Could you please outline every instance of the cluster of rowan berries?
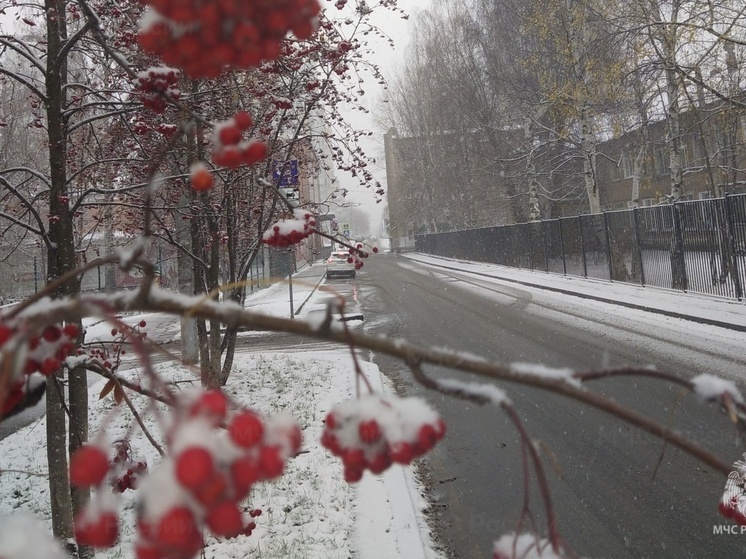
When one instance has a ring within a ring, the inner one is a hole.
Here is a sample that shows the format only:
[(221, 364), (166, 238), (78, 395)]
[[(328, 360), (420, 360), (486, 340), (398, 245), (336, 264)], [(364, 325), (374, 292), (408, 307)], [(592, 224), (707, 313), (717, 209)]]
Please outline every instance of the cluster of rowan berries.
[[(48, 377), (61, 369), (63, 359), (75, 353), (75, 341), (79, 334), (79, 330), (76, 324), (67, 324), (63, 326), (53, 325), (46, 327), (40, 336), (24, 336), (16, 324), (4, 320), (0, 325), (0, 350), (4, 350), (6, 345), (14, 342), (18, 344), (13, 350), (0, 357), (0, 369), (9, 372), (7, 391), (0, 403), (0, 417), (8, 415), (26, 398), (30, 385), (29, 379), (35, 372)], [(8, 363), (5, 359), (12, 359)]]
[[(175, 407), (172, 422), (166, 431), (167, 456), (138, 482), (139, 497), (135, 551), (136, 559), (187, 559), (195, 556), (203, 547), (203, 529), (208, 529), (214, 536), (228, 538), (251, 534), (262, 510), (256, 509), (249, 511), (249, 519), (245, 519), (241, 506), (255, 483), (280, 477), (284, 470), (286, 460), (300, 452), (301, 430), (294, 418), (283, 416), (265, 418), (253, 411), (245, 409), (230, 410), (226, 396), (216, 389), (182, 397)], [(99, 488), (90, 504), (76, 516), (75, 527), (78, 544), (96, 547), (111, 547), (119, 536), (116, 506), (101, 485), (108, 477), (112, 486), (119, 492), (119, 474), (126, 467), (126, 476), (132, 477), (146, 468), (143, 462), (135, 462), (126, 443), (118, 443), (116, 456), (110, 461), (106, 445), (99, 443), (82, 446), (71, 458), (70, 479), (73, 486)]]
[(213, 154), (213, 160), (216, 165), (231, 168), (236, 168), (242, 165), (253, 165), (261, 161), (267, 156), (268, 148), (264, 142), (256, 140), (242, 141), (242, 134), (252, 126), (252, 116), (241, 110), (232, 118), (215, 124), (213, 134), (214, 149)]
[[(104, 369), (111, 371), (114, 366), (112, 360), (117, 363), (120, 356), (126, 354), (126, 349), (121, 345), (136, 337), (142, 339), (146, 337), (148, 333), (143, 330), (147, 325), (146, 320), (141, 320), (138, 324), (130, 328), (129, 327), (121, 331), (113, 327), (110, 333), (115, 342), (112, 346), (93, 347), (88, 349), (87, 353), (91, 361), (99, 365)], [(82, 348), (79, 348), (76, 353), (83, 356), (86, 352)]]
[(315, 20), (321, 9), (318, 0), (275, 0), (271, 2), (250, 2), (239, 0), (223, 0), (216, 2), (209, 0), (143, 0), (151, 9), (142, 22), (139, 37), (140, 44), (145, 50), (162, 57), (165, 62), (182, 68), (189, 77), (215, 78), (225, 69), (233, 67), (243, 69), (258, 66), (263, 60), (275, 60), (281, 52), (281, 42), (290, 30), (300, 41), (309, 38), (315, 30)]
[(111, 463), (110, 469), (112, 470), (111, 487), (115, 493), (122, 493), (129, 489), (136, 489), (140, 478), (144, 476), (147, 470), (147, 462), (143, 459), (137, 459), (132, 456), (132, 450), (128, 441), (124, 440), (120, 440), (113, 443), (116, 453)]
[(229, 412), (227, 398), (218, 390), (209, 390), (200, 393), (183, 407), (186, 413), (178, 414), (167, 436), (170, 456), (161, 462), (141, 485), (141, 497), (137, 527), (138, 531), (137, 556), (141, 559), (167, 558), (172, 559), (193, 557), (203, 547), (202, 528), (206, 527), (214, 536), (230, 538), (249, 533), (257, 526), (253, 521), (245, 522), (240, 505), (255, 483), (279, 477), (284, 472), (285, 461), (299, 452), (301, 444), (301, 430), (293, 418), (282, 416), (264, 418), (254, 411), (243, 409)]
[(343, 460), (345, 481), (356, 482), (361, 479), (366, 468), (375, 474), (383, 473), (392, 463), (406, 464), (430, 450), (445, 434), (445, 424), (436, 412), (421, 398), (400, 398), (393, 396), (371, 395), (360, 399), (348, 401), (334, 407), (327, 416), (321, 440), (322, 445)]
[(262, 242), (270, 246), (282, 248), (294, 245), (306, 238), (312, 233), (316, 224), (315, 217), (309, 211), (298, 208), (293, 211), (293, 217), (282, 219), (273, 224), (262, 236)]
[[(355, 247), (349, 248), (348, 252), (349, 254), (347, 261), (350, 264), (354, 264), (355, 271), (361, 269), (364, 265), (364, 259), (369, 258), (369, 253), (363, 250), (363, 246), (361, 243), (357, 243)], [(377, 253), (379, 248), (373, 246), (372, 252)]]
[(177, 100), (181, 97), (181, 91), (176, 87), (179, 76), (179, 71), (173, 68), (163, 67), (154, 67), (138, 73), (136, 79), (135, 86), (136, 90), (140, 92), (140, 99), (144, 106), (150, 109), (157, 114), (162, 114), (167, 109), (167, 102), (164, 96)]
[(70, 482), (72, 486), (82, 488), (97, 487), (99, 489), (87, 506), (76, 514), (74, 524), (76, 539), (79, 545), (87, 545), (99, 548), (110, 547), (116, 542), (119, 533), (116, 501), (111, 498), (112, 493), (107, 491), (102, 487), (110, 468), (110, 463), (107, 444), (103, 438), (99, 438), (96, 442), (87, 444), (81, 447), (71, 456), (70, 465)]

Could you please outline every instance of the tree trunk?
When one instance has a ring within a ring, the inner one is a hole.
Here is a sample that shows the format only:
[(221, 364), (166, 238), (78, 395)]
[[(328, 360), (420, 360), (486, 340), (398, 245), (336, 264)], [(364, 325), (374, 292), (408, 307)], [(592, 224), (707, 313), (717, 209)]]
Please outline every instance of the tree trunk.
[[(59, 59), (67, 34), (65, 24), (65, 2), (61, 0), (45, 0), (47, 32), (47, 65), (45, 71), (45, 87), (48, 101), (46, 105), (50, 162), (49, 223), (48, 280), (54, 279), (76, 267), (73, 232), (73, 223), (68, 201), (66, 160), (67, 156), (67, 130), (64, 115), (66, 104), (65, 86), (67, 79), (67, 66), (65, 58)], [(75, 512), (68, 477), (67, 454), (68, 448), (63, 394), (56, 381), (60, 376), (48, 379), (46, 407), (47, 411), (47, 454), (49, 473), (50, 502), (54, 537), (69, 543), (73, 537), (73, 517)], [(75, 279), (62, 286), (54, 293), (55, 297), (73, 296), (79, 293), (81, 280)], [(72, 421), (82, 421), (82, 425), (70, 425), (74, 429), (87, 429), (87, 414), (84, 418), (79, 414)], [(78, 395), (80, 388), (76, 381), (71, 386), (76, 396), (76, 406), (80, 405)], [(79, 496), (75, 501), (78, 506), (86, 500)]]
[(53, 534), (59, 541), (70, 542), (74, 538), (72, 503), (68, 473), (66, 430), (66, 417), (64, 409), (64, 397), (57, 382), (63, 376), (59, 373), (47, 379), (46, 400), (46, 418), (47, 458), (49, 474), (50, 502)]
[[(88, 395), (87, 372), (84, 368), (73, 368), (69, 375), (69, 402), (70, 424), (68, 448), (70, 456), (81, 446), (88, 441)], [(71, 500), (74, 513), (84, 508), (90, 500), (90, 490), (87, 488), (71, 487)], [(78, 546), (78, 559), (92, 559), (95, 555), (92, 547), (86, 546)]]
[(601, 214), (601, 209), (600, 194), (597, 179), (596, 144), (592, 129), (592, 119), (590, 116), (588, 107), (584, 106), (581, 113), (582, 143), (582, 150), (584, 158), (584, 180), (591, 214)]

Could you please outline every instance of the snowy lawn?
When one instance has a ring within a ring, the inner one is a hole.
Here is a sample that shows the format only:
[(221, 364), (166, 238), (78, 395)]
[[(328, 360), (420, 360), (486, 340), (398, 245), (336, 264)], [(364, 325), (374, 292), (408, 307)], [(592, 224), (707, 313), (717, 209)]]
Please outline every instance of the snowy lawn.
[[(225, 392), (237, 403), (269, 415), (280, 412), (292, 414), (303, 429), (303, 452), (289, 461), (284, 475), (277, 481), (257, 484), (243, 509), (261, 509), (253, 535), (222, 541), (212, 537), (206, 538), (206, 556), (218, 558), (338, 558), (383, 559), (403, 557), (410, 559), (436, 559), (440, 555), (435, 551), (421, 512), (426, 506), (412, 471), (395, 465), (379, 477), (367, 472), (361, 482), (351, 486), (344, 481), (341, 462), (322, 447), (319, 441), (327, 412), (333, 406), (354, 396), (353, 360), (345, 348), (322, 353), (282, 354), (238, 353)], [(51, 533), (45, 445), (45, 417), (0, 441), (0, 494), (0, 517), (28, 512), (43, 520)], [(128, 438), (135, 458), (145, 459), (152, 470), (159, 459), (158, 453), (142, 434), (126, 405), (116, 406), (111, 394), (100, 400), (104, 379), (90, 387), (90, 431), (92, 440), (104, 433), (109, 442)], [(96, 554), (101, 558), (133, 558), (134, 516), (137, 492), (129, 490), (121, 495), (121, 535), (117, 547)], [(178, 322), (172, 318), (156, 315), (123, 317), (132, 326), (145, 319), (150, 338), (162, 342), (178, 339)], [(199, 385), (197, 373), (174, 362), (155, 366), (160, 376), (176, 390), (188, 390)], [(280, 314), (287, 310), (286, 285), (277, 285), (256, 294), (246, 306)], [(160, 414), (167, 406), (158, 404), (155, 410), (145, 396), (127, 392), (149, 430), (161, 444)], [(111, 340), (111, 325), (90, 322), (86, 341)], [(377, 367), (373, 363), (360, 362), (375, 390), (386, 391)], [(121, 376), (147, 384), (145, 375), (138, 368), (122, 371)], [(314, 285), (307, 281), (295, 291), (301, 302), (312, 295)], [(31, 542), (31, 534), (17, 534), (26, 541)], [(320, 307), (309, 300), (308, 309)], [(4, 544), (0, 540), (0, 556)]]

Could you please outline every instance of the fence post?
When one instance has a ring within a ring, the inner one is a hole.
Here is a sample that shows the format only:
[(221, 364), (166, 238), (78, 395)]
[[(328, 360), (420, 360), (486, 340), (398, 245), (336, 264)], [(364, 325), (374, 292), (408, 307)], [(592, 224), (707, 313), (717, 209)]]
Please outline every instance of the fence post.
[(607, 260), (609, 275), (609, 281), (614, 281), (613, 272), (612, 258), (611, 243), (611, 237), (609, 228), (609, 224), (608, 215), (606, 211), (602, 212), (604, 224), (604, 229), (606, 240), (606, 246)]
[(549, 254), (547, 238), (547, 228), (544, 221), (540, 220), (540, 224), (542, 232), (544, 249), (545, 263), (545, 270), (548, 274), (549, 270)]
[(583, 228), (582, 216), (578, 216), (579, 227), (580, 231), (581, 245), (582, 256), (583, 266), (583, 277), (587, 278), (588, 274), (587, 273), (587, 265), (585, 245), (585, 238)]
[(564, 240), (563, 235), (562, 218), (558, 219), (559, 224), (559, 228), (561, 248), (562, 255), (563, 269), (563, 274), (567, 276), (567, 268), (564, 247)]
[(724, 199), (725, 206), (726, 228), (729, 244), (730, 257), (733, 273), (733, 279), (736, 292), (736, 299), (741, 300), (743, 296), (743, 290), (740, 279), (740, 270), (739, 272), (737, 249), (734, 232), (735, 230), (733, 215), (732, 198), (727, 192)]
[(687, 277), (683, 241), (683, 237), (680, 219), (679, 206), (675, 201), (671, 206), (673, 222), (674, 237), (671, 249), (672, 288), (684, 291), (688, 291), (688, 281)]
[(634, 206), (632, 213), (633, 217), (633, 221), (635, 233), (636, 249), (637, 249), (640, 268), (640, 277), (641, 285), (645, 287), (645, 276), (644, 265), (642, 255), (642, 250), (640, 236), (638, 214), (638, 208)]
[(532, 227), (529, 222), (529, 224), (527, 224), (529, 244), (529, 267), (533, 272), (534, 267), (533, 262), (533, 242)]

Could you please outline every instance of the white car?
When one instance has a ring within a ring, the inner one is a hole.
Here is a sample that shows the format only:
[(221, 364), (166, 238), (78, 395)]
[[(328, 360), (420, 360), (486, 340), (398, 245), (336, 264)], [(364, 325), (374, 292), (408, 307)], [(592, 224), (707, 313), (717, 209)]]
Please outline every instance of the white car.
[(355, 278), (356, 272), (354, 262), (347, 261), (352, 259), (348, 252), (336, 251), (331, 253), (330, 257), (327, 259), (326, 268), (326, 275), (327, 279), (343, 276)]

